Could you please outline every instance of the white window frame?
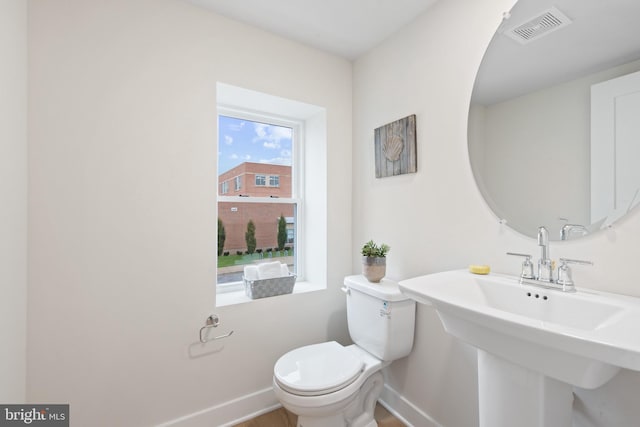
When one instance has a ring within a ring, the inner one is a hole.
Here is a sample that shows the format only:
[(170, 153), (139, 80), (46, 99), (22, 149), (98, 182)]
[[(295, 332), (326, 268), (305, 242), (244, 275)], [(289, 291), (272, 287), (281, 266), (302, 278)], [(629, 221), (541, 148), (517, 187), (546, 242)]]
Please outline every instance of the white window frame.
[[(298, 281), (305, 281), (304, 262), (304, 249), (306, 245), (305, 237), (304, 210), (304, 137), (305, 133), (303, 120), (232, 107), (218, 104), (217, 116), (227, 116), (246, 120), (291, 128), (292, 134), (291, 197), (283, 197), (273, 198), (268, 196), (262, 197), (255, 196), (251, 197), (227, 196), (218, 194), (216, 198), (216, 205), (223, 202), (294, 204), (295, 226), (294, 238), (295, 242), (294, 259), (295, 272)], [(244, 288), (242, 281), (222, 284), (216, 284), (216, 294), (240, 291)], [(269, 175), (265, 175), (265, 185), (269, 182)], [(217, 277), (217, 265), (216, 267), (216, 279)]]
[[(266, 187), (267, 185), (267, 175), (260, 174), (256, 174), (254, 178), (254, 183), (256, 187)], [(262, 183), (258, 183), (259, 178)]]
[[(279, 188), (280, 187), (279, 182), (279, 175), (272, 175), (268, 176), (268, 186), (271, 187)], [(277, 184), (274, 185), (273, 183), (274, 177), (277, 181)]]
[(229, 188), (228, 181), (223, 181), (221, 184), (221, 194), (226, 194), (229, 192)]
[(241, 176), (236, 176), (234, 179), (234, 191), (238, 191), (242, 189)]

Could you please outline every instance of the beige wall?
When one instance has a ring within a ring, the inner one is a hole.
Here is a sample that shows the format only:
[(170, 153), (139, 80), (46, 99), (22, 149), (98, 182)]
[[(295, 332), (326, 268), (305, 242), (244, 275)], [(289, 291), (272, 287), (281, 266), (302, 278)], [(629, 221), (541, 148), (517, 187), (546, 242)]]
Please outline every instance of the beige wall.
[[(388, 276), (400, 279), (451, 269), (466, 268), (469, 264), (488, 263), (494, 271), (518, 274), (520, 261), (504, 255), (508, 250), (539, 255), (537, 242), (500, 225), (479, 193), (470, 168), (467, 147), (467, 121), (471, 91), (482, 56), (504, 12), (514, 4), (513, 0), (450, 0), (439, 2), (411, 25), (356, 61), (354, 66), (353, 227), (353, 246), (357, 247), (371, 238), (387, 242), (392, 248), (387, 261)], [(387, 372), (387, 383), (414, 406), (418, 415), (428, 415), (446, 427), (465, 427), (477, 425), (476, 357), (473, 349), (446, 335), (433, 308), (420, 305), (417, 315), (415, 351), (406, 359), (395, 362)], [(634, 267), (640, 230), (640, 215), (637, 211), (611, 229), (579, 241), (551, 243), (551, 255), (555, 258), (562, 256), (595, 261), (593, 267), (573, 269), (576, 280), (581, 286), (640, 296)], [(640, 374), (625, 371), (603, 388), (595, 391), (577, 390), (575, 417), (579, 426), (629, 425), (638, 419), (639, 411), (630, 396), (637, 396), (640, 389)], [(374, 178), (373, 129), (409, 114), (417, 114), (418, 170), (416, 174), (380, 179)], [(359, 267), (359, 257), (353, 256), (353, 270)], [(431, 425), (419, 417), (419, 425)]]
[[(30, 1), (30, 152), (31, 180), (28, 396), (31, 401), (71, 403), (72, 424), (97, 426), (152, 425), (204, 411), (183, 425), (213, 425), (257, 409), (249, 404), (264, 397), (257, 410), (275, 403), (271, 388), (272, 369), (276, 359), (290, 349), (305, 344), (333, 339), (347, 341), (342, 278), (351, 272), (350, 222), (351, 154), (351, 66), (349, 62), (231, 21), (182, 1), (164, 0), (63, 1), (35, 0)], [(332, 175), (316, 186), (326, 188), (329, 199), (313, 215), (328, 218), (322, 244), (332, 248), (322, 271), (309, 272), (310, 276), (323, 278), (327, 289), (215, 309), (216, 213), (216, 81), (324, 107), (327, 115), (326, 147), (318, 148), (318, 166), (326, 160)], [(198, 342), (198, 330), (213, 311), (221, 316), (220, 333), (235, 330), (232, 337), (202, 347)]]
[(0, 99), (0, 289), (0, 403), (22, 403), (25, 399), (26, 351), (27, 239), (27, 6), (25, 0), (0, 0)]

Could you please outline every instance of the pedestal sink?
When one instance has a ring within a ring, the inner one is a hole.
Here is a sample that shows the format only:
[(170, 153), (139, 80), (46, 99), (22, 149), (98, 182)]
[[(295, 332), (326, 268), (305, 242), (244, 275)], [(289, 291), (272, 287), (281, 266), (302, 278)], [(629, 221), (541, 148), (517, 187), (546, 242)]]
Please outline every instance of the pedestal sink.
[(422, 276), (400, 282), (400, 290), (418, 302), (434, 306), (447, 332), (478, 349), (479, 414), (481, 427), (570, 427), (572, 412), (572, 386), (593, 389), (603, 385), (624, 368), (640, 371), (640, 299), (608, 293), (584, 289), (569, 293), (520, 284), (517, 278), (498, 274), (475, 275), (463, 270), (458, 270)]

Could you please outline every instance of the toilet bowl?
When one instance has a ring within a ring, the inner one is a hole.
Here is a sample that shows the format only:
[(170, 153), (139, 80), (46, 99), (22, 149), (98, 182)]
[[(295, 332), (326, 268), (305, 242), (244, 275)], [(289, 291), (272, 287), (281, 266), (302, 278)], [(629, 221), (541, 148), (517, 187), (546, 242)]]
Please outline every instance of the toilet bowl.
[(344, 426), (363, 427), (376, 426), (375, 421), (372, 425), (375, 404), (383, 386), (382, 368), (390, 363), (381, 361), (355, 345), (345, 347), (332, 341), (298, 348), (286, 354), (277, 361), (274, 369), (273, 386), (275, 394), (285, 408), (298, 415), (298, 426), (309, 427), (340, 427)]
[(276, 396), (285, 408), (298, 415), (298, 427), (377, 427), (373, 415), (375, 405), (383, 387), (383, 376), (381, 370), (394, 360), (408, 355), (412, 348), (415, 317), (415, 303), (400, 293), (397, 283), (386, 279), (373, 285), (361, 276), (350, 276), (345, 279), (344, 291), (347, 295), (347, 317), (350, 334), (354, 344), (345, 347), (334, 341), (309, 345), (292, 350), (281, 357), (274, 366), (273, 387)]

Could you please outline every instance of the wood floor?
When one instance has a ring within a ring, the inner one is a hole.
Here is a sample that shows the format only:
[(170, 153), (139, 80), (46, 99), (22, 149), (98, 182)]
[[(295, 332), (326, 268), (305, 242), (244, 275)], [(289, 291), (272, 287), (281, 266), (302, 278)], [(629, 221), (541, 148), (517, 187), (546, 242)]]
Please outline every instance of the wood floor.
[[(281, 408), (274, 411), (270, 412), (248, 421), (236, 425), (233, 427), (296, 427), (297, 420), (297, 416), (282, 408)], [(406, 425), (400, 421), (379, 404), (377, 403), (374, 416), (379, 427), (406, 427)]]

